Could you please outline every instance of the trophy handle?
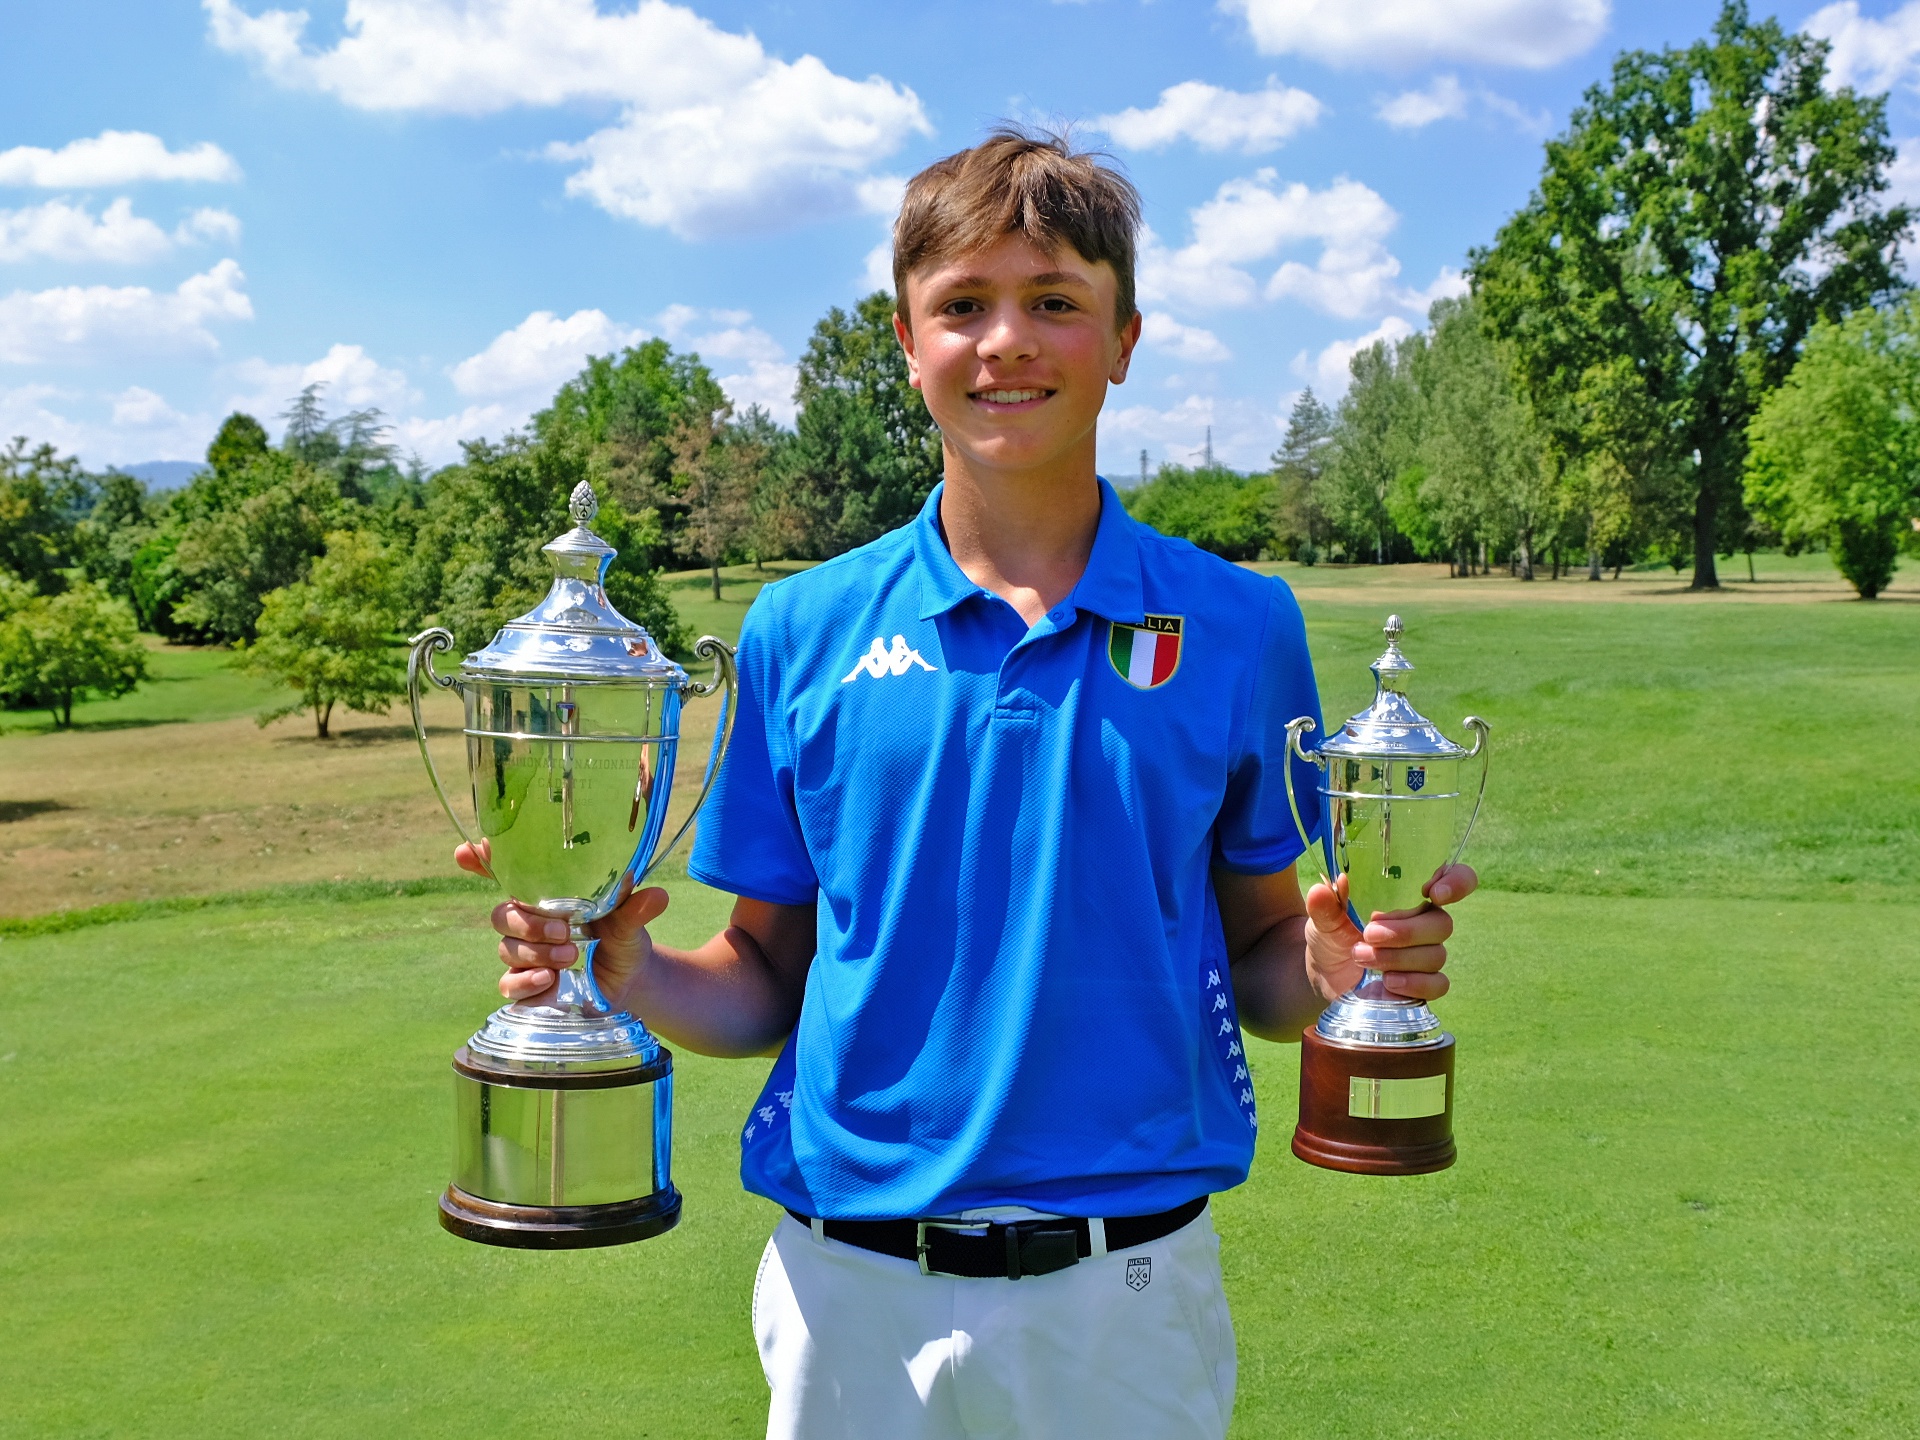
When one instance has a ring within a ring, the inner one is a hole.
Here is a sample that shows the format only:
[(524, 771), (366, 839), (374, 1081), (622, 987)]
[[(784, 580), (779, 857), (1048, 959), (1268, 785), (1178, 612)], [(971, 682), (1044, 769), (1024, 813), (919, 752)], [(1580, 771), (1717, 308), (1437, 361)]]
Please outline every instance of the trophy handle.
[(469, 836), (449, 801), (428, 748), (426, 731), (421, 706), (421, 681), (422, 675), (439, 689), (458, 690), (457, 680), (437, 674), (432, 662), (433, 654), (452, 650), (455, 638), (443, 627), (432, 627), (410, 638), (407, 677), (408, 693), (413, 723), (421, 754), (432, 785), (445, 813), (462, 839), (482, 862), (486, 865), (486, 850)]
[(705, 769), (701, 791), (688, 815), (677, 830), (636, 875), (636, 883), (652, 871), (677, 845), (692, 825), (705, 802), (728, 749), (736, 710), (737, 678), (733, 649), (714, 635), (700, 637), (694, 647), (694, 655), (714, 661), (713, 679), (689, 683), (686, 693), (697, 698), (703, 698), (723, 689), (722, 709)]
[(1490, 724), (1480, 717), (1469, 715), (1462, 723), (1475, 732), (1475, 743), (1465, 758), (1470, 759), (1477, 755), (1482, 757), (1482, 771), (1474, 805), (1460, 839), (1447, 863), (1451, 865), (1458, 862), (1476, 823), (1484, 798), (1490, 766)]
[[(1317, 723), (1311, 716), (1301, 716), (1287, 724), (1286, 763), (1283, 768), (1283, 778), (1291, 812), (1299, 835), (1307, 852), (1316, 848), (1304, 825), (1298, 806), (1291, 761), (1295, 757), (1317, 767), (1323, 762), (1316, 753), (1307, 750), (1302, 743), (1303, 737), (1317, 729)], [(1331, 864), (1323, 853), (1323, 868), (1326, 872), (1328, 884), (1333, 884)]]

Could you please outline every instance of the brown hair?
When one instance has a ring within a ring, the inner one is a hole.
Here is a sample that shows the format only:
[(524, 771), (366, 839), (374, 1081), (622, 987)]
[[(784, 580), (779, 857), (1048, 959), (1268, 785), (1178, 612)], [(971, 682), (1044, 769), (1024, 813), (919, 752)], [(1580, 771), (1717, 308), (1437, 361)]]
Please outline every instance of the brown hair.
[(1115, 324), (1125, 326), (1135, 315), (1135, 252), (1142, 207), (1137, 189), (1099, 153), (1074, 150), (1068, 135), (1004, 125), (994, 129), (983, 143), (936, 161), (908, 182), (893, 233), (893, 274), (897, 314), (910, 324), (905, 297), (907, 278), (914, 272), (994, 244), (1005, 235), (1017, 233), (1050, 255), (1067, 245), (1088, 261), (1109, 263), (1118, 279)]

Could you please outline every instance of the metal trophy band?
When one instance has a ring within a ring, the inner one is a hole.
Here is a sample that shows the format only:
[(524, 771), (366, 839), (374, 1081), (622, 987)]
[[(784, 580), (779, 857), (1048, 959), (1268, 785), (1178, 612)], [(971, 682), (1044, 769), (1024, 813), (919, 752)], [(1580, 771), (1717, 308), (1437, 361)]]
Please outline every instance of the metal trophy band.
[[(1289, 723), (1288, 751), (1322, 771), (1322, 856), (1330, 885), (1346, 880), (1349, 917), (1362, 929), (1372, 915), (1417, 911), (1427, 903), (1425, 887), (1444, 866), (1459, 858), (1479, 812), (1488, 774), (1488, 724), (1474, 715), (1462, 723), (1477, 733), (1471, 751), (1452, 742), (1414, 709), (1403, 688), (1414, 667), (1399, 650), (1402, 621), (1391, 615), (1386, 626), (1387, 649), (1371, 666), (1377, 686), (1373, 702), (1315, 750), (1302, 744), (1317, 722), (1303, 715)], [(1332, 1003), (1303, 1035), (1298, 1123), (1291, 1146), (1297, 1157), (1324, 1168), (1374, 1175), (1420, 1174), (1447, 1168), (1457, 1158), (1451, 1123), (1455, 1043), (1425, 1003), (1389, 993), (1379, 970), (1368, 969), (1355, 987)], [(1301, 819), (1290, 765), (1285, 778), (1296, 825), (1309, 850), (1313, 843)], [(1466, 770), (1475, 756), (1481, 759), (1477, 781)], [(1471, 783), (1472, 807), (1459, 822)]]
[[(609, 913), (686, 834), (724, 758), (732, 726), (736, 683), (731, 649), (710, 635), (694, 651), (715, 664), (711, 681), (695, 682), (607, 598), (603, 579), (616, 552), (588, 528), (598, 504), (584, 481), (569, 500), (575, 527), (543, 548), (556, 572), (546, 599), (464, 660), (452, 678), (434, 672), (432, 657), (453, 647), (452, 634), (436, 627), (411, 638), (408, 679), (414, 725), (430, 780), (456, 829), (483, 854), (493, 876), (515, 901), (567, 919), (581, 957), (543, 997), (500, 1007), (455, 1055), (456, 1139), (453, 1179), (439, 1202), (442, 1226), (466, 1239), (515, 1248), (558, 1249), (620, 1244), (659, 1234), (677, 1223), (682, 1202), (671, 1178), (672, 1057), (637, 1017), (612, 1007), (594, 982), (587, 925)], [(1409, 703), (1399, 617), (1389, 618), (1373, 702), (1315, 750), (1302, 743), (1317, 723), (1304, 716), (1289, 724), (1289, 752), (1322, 771), (1323, 855), (1330, 884), (1344, 878), (1352, 920), (1421, 908), (1427, 881), (1462, 852), (1486, 784), (1486, 722), (1470, 715), (1471, 751), (1448, 740)], [(1303, 1035), (1300, 1114), (1292, 1151), (1317, 1166), (1368, 1174), (1415, 1174), (1446, 1168), (1456, 1159), (1451, 1127), (1454, 1042), (1424, 1003), (1387, 993), (1379, 971), (1370, 970)], [(462, 823), (433, 766), (421, 706), (423, 681), (460, 693), (476, 837)], [(726, 691), (695, 807), (662, 845), (676, 763), (683, 700)], [(1483, 759), (1462, 828), (1466, 761)], [(1287, 790), (1296, 825), (1311, 850), (1288, 767)]]
[[(444, 1228), (471, 1240), (519, 1248), (560, 1249), (627, 1243), (663, 1232), (678, 1222), (681, 1200), (671, 1178), (672, 1057), (637, 1017), (611, 1007), (594, 982), (587, 925), (610, 912), (686, 834), (724, 757), (734, 717), (735, 679), (731, 649), (711, 635), (698, 641), (694, 653), (715, 663), (712, 681), (696, 683), (608, 599), (603, 580), (616, 551), (587, 527), (598, 508), (592, 488), (583, 481), (569, 499), (574, 528), (543, 547), (556, 575), (538, 607), (506, 625), (451, 678), (434, 673), (432, 656), (453, 646), (449, 631), (431, 628), (412, 638), (408, 679), (414, 725), (429, 776), (450, 819), (512, 899), (568, 920), (581, 959), (542, 997), (501, 1007), (455, 1056), (456, 1136), (454, 1177), (439, 1203)], [(459, 692), (464, 702), (466, 754), (477, 836), (468, 834), (442, 786), (427, 746), (421, 703), (423, 680)], [(685, 696), (707, 696), (724, 687), (725, 695), (700, 795), (680, 828), (662, 846)]]

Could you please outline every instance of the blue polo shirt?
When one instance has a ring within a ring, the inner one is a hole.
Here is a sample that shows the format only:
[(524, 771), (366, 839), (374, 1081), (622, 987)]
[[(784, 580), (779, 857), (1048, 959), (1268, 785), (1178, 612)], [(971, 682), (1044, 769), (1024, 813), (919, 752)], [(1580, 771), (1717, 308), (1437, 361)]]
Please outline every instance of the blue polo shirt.
[[(818, 902), (818, 943), (798, 1022), (741, 1134), (745, 1187), (802, 1213), (841, 1219), (911, 1217), (1014, 1204), (1052, 1213), (1107, 1216), (1156, 1212), (1244, 1181), (1257, 1125), (1210, 871), (1280, 872), (1302, 852), (1283, 786), (1286, 722), (1320, 712), (1300, 613), (1288, 588), (1139, 525), (1102, 480), (1102, 510), (1088, 566), (1075, 591), (1030, 629), (1009, 604), (970, 582), (950, 557), (938, 519), (938, 488), (914, 523), (762, 591), (740, 638), (738, 720), (688, 868), (704, 884), (782, 905)], [(1308, 827), (1318, 824), (1314, 772), (1295, 762)]]

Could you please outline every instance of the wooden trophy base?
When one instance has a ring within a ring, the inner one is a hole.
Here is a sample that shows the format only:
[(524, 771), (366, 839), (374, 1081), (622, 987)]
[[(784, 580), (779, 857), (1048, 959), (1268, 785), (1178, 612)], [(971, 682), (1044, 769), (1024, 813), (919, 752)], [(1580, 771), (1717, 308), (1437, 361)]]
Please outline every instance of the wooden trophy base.
[(1351, 1045), (1329, 1041), (1310, 1026), (1303, 1034), (1298, 1126), (1292, 1139), (1292, 1153), (1309, 1163), (1328, 1169), (1371, 1175), (1405, 1175), (1429, 1173), (1451, 1167), (1457, 1156), (1451, 1126), (1455, 1038), (1449, 1033), (1433, 1044), (1401, 1047)]

